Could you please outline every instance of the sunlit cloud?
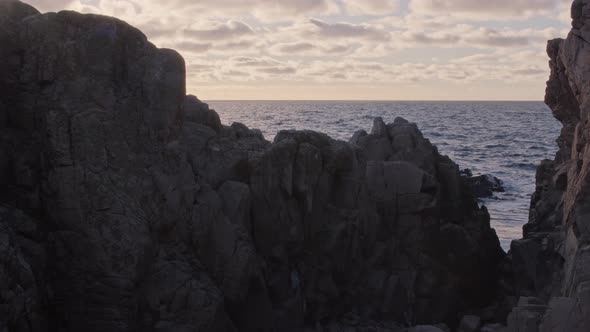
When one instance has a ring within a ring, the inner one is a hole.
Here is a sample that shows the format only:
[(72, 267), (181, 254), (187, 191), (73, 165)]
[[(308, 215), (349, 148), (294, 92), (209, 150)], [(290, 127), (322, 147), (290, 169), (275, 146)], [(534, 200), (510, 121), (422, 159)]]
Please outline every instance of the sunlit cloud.
[(345, 3), (346, 12), (350, 15), (366, 15), (381, 16), (391, 14), (398, 11), (400, 8), (400, 0), (347, 0), (343, 3)]
[[(176, 49), (186, 58), (188, 90), (206, 99), (209, 92), (229, 98), (259, 93), (269, 91), (282, 96), (292, 94), (291, 99), (306, 97), (293, 92), (305, 85), (315, 94), (330, 91), (332, 99), (336, 87), (342, 89), (343, 98), (348, 98), (351, 91), (371, 92), (370, 97), (380, 96), (384, 99), (404, 91), (419, 91), (420, 86), (429, 86), (423, 92), (426, 96), (434, 87), (446, 92), (451, 86), (472, 85), (486, 86), (491, 98), (513, 91), (524, 91), (523, 99), (541, 99), (547, 74), (546, 40), (566, 35), (571, 20), (569, 16), (570, 0), (240, 0), (176, 0), (172, 1), (136, 0), (31, 0), (31, 4), (44, 11), (67, 9), (90, 13), (116, 16), (141, 29), (156, 46)], [(465, 89), (459, 88), (447, 94), (449, 99), (462, 99)], [(191, 89), (204, 89), (204, 94)]]
[(448, 14), (473, 18), (497, 20), (504, 20), (507, 18), (520, 18), (551, 13), (564, 0), (496, 0), (492, 1), (480, 0), (413, 0), (409, 2), (411, 10), (420, 13), (441, 15)]

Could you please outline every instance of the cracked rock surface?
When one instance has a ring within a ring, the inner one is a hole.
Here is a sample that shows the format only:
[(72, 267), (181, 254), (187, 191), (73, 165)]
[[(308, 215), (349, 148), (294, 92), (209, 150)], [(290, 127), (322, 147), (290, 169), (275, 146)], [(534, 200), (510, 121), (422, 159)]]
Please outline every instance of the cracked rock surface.
[(360, 130), (349, 142), (338, 141), (320, 133), (305, 131), (281, 131), (272, 143), (242, 124), (223, 125), (216, 113), (194, 96), (186, 96), (184, 60), (176, 51), (155, 48), (139, 30), (117, 19), (66, 11), (42, 14), (18, 0), (0, 0), (0, 331), (318, 331), (331, 328), (364, 331), (397, 331), (419, 324), (430, 332), (457, 326), (468, 310), (485, 310), (484, 323), (498, 321), (503, 294), (499, 289), (499, 271), (504, 255), (485, 208), (480, 208), (455, 164), (422, 136), (416, 125), (399, 118), (388, 124), (377, 118), (370, 134)]

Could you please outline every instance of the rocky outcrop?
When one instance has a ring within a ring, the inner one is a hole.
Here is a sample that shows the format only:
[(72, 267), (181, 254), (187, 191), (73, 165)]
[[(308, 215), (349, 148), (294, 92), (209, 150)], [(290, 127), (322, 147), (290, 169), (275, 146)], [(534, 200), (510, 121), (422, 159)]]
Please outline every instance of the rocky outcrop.
[(590, 0), (575, 0), (572, 6), (573, 29), (565, 40), (559, 39), (550, 41), (547, 48), (550, 58), (551, 76), (547, 84), (546, 102), (552, 110), (554, 115), (564, 126), (558, 141), (559, 151), (554, 160), (544, 160), (537, 172), (537, 187), (531, 206), (530, 221), (524, 228), (524, 239), (512, 242), (511, 255), (514, 271), (516, 293), (523, 296), (509, 318), (509, 331), (538, 331), (547, 332), (570, 331), (587, 331), (590, 324), (590, 227), (590, 147), (588, 143), (590, 138), (590, 86), (588, 80), (590, 73)]
[[(114, 18), (68, 12), (41, 14), (17, 0), (0, 0), (0, 254), (0, 331), (270, 331), (340, 329), (397, 331), (408, 325), (445, 323), (455, 328), (466, 313), (477, 314), (478, 325), (500, 320), (502, 295), (497, 286), (500, 263), (504, 255), (485, 209), (479, 207), (457, 166), (423, 137), (416, 125), (399, 118), (389, 125), (377, 118), (371, 133), (359, 132), (347, 143), (319, 133), (304, 131), (281, 131), (272, 143), (240, 123), (224, 127), (216, 113), (193, 96), (185, 96), (185, 65), (175, 51), (155, 48), (140, 31)], [(471, 329), (474, 318), (460, 324)]]
[(471, 187), (473, 194), (478, 198), (488, 198), (493, 197), (494, 193), (505, 192), (505, 189), (501, 180), (497, 178), (490, 174), (473, 175), (469, 169), (461, 171), (462, 176), (466, 177), (467, 181)]

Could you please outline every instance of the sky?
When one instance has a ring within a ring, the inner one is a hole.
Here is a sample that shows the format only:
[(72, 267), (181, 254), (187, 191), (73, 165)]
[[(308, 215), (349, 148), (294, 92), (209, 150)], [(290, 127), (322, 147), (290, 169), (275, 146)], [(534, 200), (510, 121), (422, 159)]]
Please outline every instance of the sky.
[(203, 100), (543, 100), (545, 83), (549, 76), (548, 58), (545, 52), (547, 39), (567, 36), (570, 27), (569, 10), (572, 0), (198, 0), (24, 0), (44, 12), (68, 9), (118, 17), (141, 29), (156, 46), (178, 50), (187, 63), (187, 91)]

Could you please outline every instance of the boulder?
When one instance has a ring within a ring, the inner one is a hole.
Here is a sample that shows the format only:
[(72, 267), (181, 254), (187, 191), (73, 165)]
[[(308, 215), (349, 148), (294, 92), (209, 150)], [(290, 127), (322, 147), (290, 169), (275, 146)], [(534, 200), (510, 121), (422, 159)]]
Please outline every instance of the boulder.
[(481, 323), (481, 318), (477, 316), (471, 315), (467, 315), (462, 318), (460, 323), (459, 325), (458, 332), (476, 332), (480, 331)]
[(420, 325), (411, 328), (406, 331), (409, 332), (445, 332), (444, 330), (436, 326), (428, 325)]
[(481, 332), (506, 332), (506, 328), (504, 325), (497, 323), (495, 324), (488, 324), (484, 325), (481, 329)]
[(373, 127), (371, 131), (371, 134), (377, 136), (386, 136), (387, 134), (387, 127), (382, 118), (378, 117), (374, 119)]
[(222, 125), (218, 114), (213, 110), (209, 109), (208, 104), (201, 102), (197, 97), (192, 95), (188, 95), (185, 99), (184, 104), (184, 109), (186, 121), (198, 123), (209, 127), (217, 132), (222, 131)]
[(521, 297), (518, 302), (517, 306), (513, 310), (508, 317), (508, 332), (537, 332), (538, 328), (546, 309), (546, 307), (541, 300), (534, 298)]
[(475, 196), (479, 198), (485, 198), (492, 197), (495, 192), (504, 192), (503, 182), (497, 178), (489, 174), (482, 175), (474, 176), (467, 177), (468, 182), (472, 189)]

